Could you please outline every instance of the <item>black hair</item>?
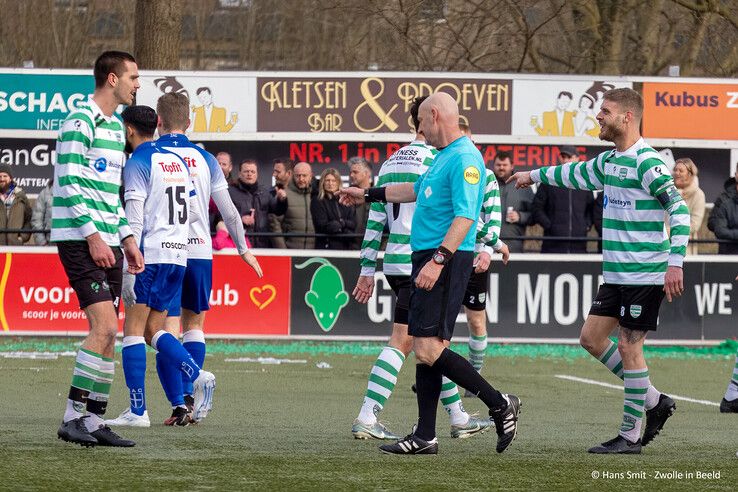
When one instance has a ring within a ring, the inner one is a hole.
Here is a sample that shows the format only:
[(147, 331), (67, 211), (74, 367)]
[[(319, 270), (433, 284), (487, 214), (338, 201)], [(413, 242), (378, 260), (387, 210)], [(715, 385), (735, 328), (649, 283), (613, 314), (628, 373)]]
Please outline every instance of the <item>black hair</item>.
[(509, 152), (505, 151), (498, 151), (495, 156), (495, 160), (509, 160), (512, 162), (511, 154)]
[(410, 112), (413, 124), (416, 132), (418, 131), (419, 127), (419, 121), (418, 117), (419, 107), (422, 103), (429, 96), (423, 96), (419, 97), (416, 97), (413, 101), (410, 108)]
[(133, 127), (140, 134), (145, 137), (153, 137), (157, 127), (157, 115), (154, 109), (148, 106), (142, 105), (136, 105), (134, 106), (128, 106), (121, 114), (124, 123)]
[(122, 75), (124, 65), (126, 61), (136, 63), (135, 59), (130, 53), (119, 51), (106, 51), (99, 56), (95, 62), (93, 71), (95, 82), (95, 87), (99, 88), (104, 86), (110, 73), (114, 73), (118, 76)]

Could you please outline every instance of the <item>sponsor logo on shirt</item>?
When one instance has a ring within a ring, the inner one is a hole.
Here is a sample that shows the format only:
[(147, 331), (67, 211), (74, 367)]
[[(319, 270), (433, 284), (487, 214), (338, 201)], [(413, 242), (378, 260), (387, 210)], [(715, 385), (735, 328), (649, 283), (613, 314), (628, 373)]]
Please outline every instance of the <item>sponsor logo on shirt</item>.
[(621, 199), (605, 195), (603, 201), (603, 209), (607, 209), (608, 207), (625, 210), (633, 209), (633, 200)]
[(183, 243), (165, 241), (161, 241), (161, 248), (166, 249), (168, 249), (183, 250), (187, 248), (187, 244)]
[(193, 245), (206, 244), (204, 239), (199, 237), (190, 237), (192, 238), (188, 238), (188, 243), (189, 245)]
[(99, 172), (103, 172), (107, 169), (108, 162), (104, 157), (100, 157), (95, 160), (94, 165), (95, 169)]
[(480, 174), (477, 168), (473, 166), (468, 166), (464, 171), (464, 180), (468, 183), (474, 185), (478, 184), (480, 180)]
[(168, 163), (160, 162), (159, 163), (159, 164), (164, 172), (169, 173), (175, 173), (182, 172), (183, 170), (179, 163), (173, 162)]

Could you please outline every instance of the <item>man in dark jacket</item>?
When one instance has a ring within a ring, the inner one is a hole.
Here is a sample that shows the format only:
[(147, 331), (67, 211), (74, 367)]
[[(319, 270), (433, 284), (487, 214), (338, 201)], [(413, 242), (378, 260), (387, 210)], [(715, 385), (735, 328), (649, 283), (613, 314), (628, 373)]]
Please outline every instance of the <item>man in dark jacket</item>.
[[(349, 178), (350, 186), (353, 186), (365, 189), (371, 187), (373, 182), (372, 168), (368, 161), (362, 157), (357, 156), (349, 159), (347, 164), (350, 170)], [(369, 212), (370, 204), (365, 202), (359, 205), (355, 206), (356, 226), (355, 233), (359, 235), (352, 241), (353, 249), (360, 249), (363, 241), (363, 235), (365, 231)]]
[[(540, 184), (535, 196), (532, 207), (533, 221), (543, 226), (544, 236), (559, 237), (585, 237), (593, 224), (595, 197), (591, 191), (573, 190)], [(542, 246), (541, 253), (586, 253), (587, 242), (583, 241), (548, 241), (544, 240)], [(560, 164), (579, 161), (579, 152), (572, 146), (561, 147)]]
[[(3, 163), (0, 167), (0, 229), (31, 229), (32, 208), (26, 195), (22, 188), (18, 187), (13, 179), (11, 166)], [(30, 233), (14, 233), (0, 234), (0, 245), (7, 245), (16, 246), (21, 245), (30, 239)]]
[(708, 227), (715, 235), (719, 239), (725, 239), (735, 241), (732, 243), (719, 243), (718, 254), (738, 254), (738, 167), (734, 177), (727, 180), (724, 186), (725, 190), (721, 194), (716, 200), (708, 221)]
[[(252, 233), (269, 232), (268, 219), (268, 214), (284, 214), (285, 203), (270, 195), (269, 190), (260, 186), (258, 182), (258, 169), (256, 161), (248, 159), (240, 164), (237, 182), (229, 187), (229, 193), (233, 202), (241, 215), (247, 237)], [(265, 248), (270, 246), (269, 237), (249, 236), (252, 246), (259, 248)]]
[(514, 184), (506, 185), (505, 181), (514, 173), (514, 167), (509, 153), (502, 151), (495, 156), (492, 169), (499, 184), (502, 219), (500, 236), (504, 239), (509, 248), (510, 252), (523, 252), (523, 240), (509, 240), (506, 238), (526, 236), (526, 226), (532, 223), (531, 207), (534, 195), (531, 189), (527, 188), (516, 189)]
[(315, 196), (317, 185), (313, 185), (313, 175), (311, 165), (305, 162), (300, 162), (294, 166), (291, 179), (286, 188), (286, 210), (270, 215), (270, 231), (277, 233), (301, 233), (307, 236), (301, 237), (274, 237), (272, 241), (273, 247), (296, 249), (315, 249), (315, 238), (308, 235), (313, 235), (315, 231), (311, 215), (311, 202)]

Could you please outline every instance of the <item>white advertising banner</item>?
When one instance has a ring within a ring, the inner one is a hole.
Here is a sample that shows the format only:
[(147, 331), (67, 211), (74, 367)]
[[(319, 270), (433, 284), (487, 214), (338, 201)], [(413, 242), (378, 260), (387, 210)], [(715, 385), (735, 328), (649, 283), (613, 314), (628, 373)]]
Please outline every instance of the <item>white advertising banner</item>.
[(623, 80), (615, 81), (594, 80), (589, 81), (575, 80), (553, 80), (548, 78), (536, 80), (513, 80), (513, 109), (512, 134), (517, 136), (566, 137), (580, 137), (597, 139), (599, 134), (599, 125), (595, 119), (601, 105), (603, 93), (610, 89), (622, 87), (632, 88), (632, 83)]
[(147, 73), (141, 77), (141, 87), (137, 94), (137, 103), (150, 106), (155, 108), (158, 98), (163, 94), (169, 92), (178, 92), (187, 95), (190, 100), (190, 123), (189, 131), (201, 134), (227, 134), (250, 133), (256, 131), (256, 78), (239, 74), (205, 72), (188, 74), (174, 73), (174, 75), (163, 72), (155, 75)]

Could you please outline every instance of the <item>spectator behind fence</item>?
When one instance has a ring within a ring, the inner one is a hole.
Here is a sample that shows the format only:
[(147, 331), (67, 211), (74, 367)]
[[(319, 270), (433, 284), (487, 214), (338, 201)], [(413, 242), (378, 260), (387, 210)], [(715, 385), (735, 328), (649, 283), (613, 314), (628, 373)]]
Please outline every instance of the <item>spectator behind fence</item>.
[[(216, 232), (212, 239), (212, 245), (214, 250), (221, 250), (225, 248), (236, 248), (235, 243), (231, 237), (223, 221), (222, 220), (217, 222), (215, 228)], [(245, 237), (246, 245), (251, 249), (252, 245), (247, 237)]]
[(233, 168), (232, 159), (231, 155), (227, 152), (220, 152), (216, 155), (216, 159), (223, 173), (226, 180), (229, 185), (237, 184), (237, 179), (234, 179), (233, 174)]
[[(229, 186), (229, 193), (242, 219), (247, 236), (253, 233), (269, 232), (268, 216), (270, 213), (279, 215), (283, 213), (286, 206), (285, 202), (271, 196), (268, 190), (258, 184), (258, 166), (255, 160), (247, 159), (240, 164), (237, 184)], [(258, 236), (251, 236), (250, 240), (252, 245), (257, 248), (265, 248), (270, 246), (270, 241), (268, 237)]]
[[(690, 241), (698, 238), (699, 232), (705, 213), (705, 194), (699, 187), (698, 170), (693, 161), (689, 158), (680, 158), (675, 161), (673, 172), (674, 184), (686, 203), (690, 213)], [(698, 245), (690, 242), (687, 247), (687, 254), (698, 254)]]
[[(555, 237), (585, 237), (593, 224), (595, 196), (591, 191), (577, 190), (557, 187), (541, 183), (539, 186), (532, 205), (533, 222), (540, 224), (544, 231), (544, 236)], [(541, 253), (587, 253), (586, 241), (560, 241), (544, 240), (542, 246)], [(561, 150), (559, 164), (579, 161), (579, 152), (573, 146), (563, 146)]]
[[(318, 194), (311, 204), (311, 213), (316, 233), (333, 235), (346, 234), (353, 234), (356, 230), (356, 213), (353, 206), (345, 206), (339, 203), (337, 192), (342, 188), (341, 177), (337, 169), (328, 167), (321, 175)], [(348, 250), (355, 244), (355, 239), (351, 237), (322, 237), (315, 240), (315, 249)]]
[[(298, 233), (310, 235), (315, 233), (310, 210), (313, 193), (312, 187), (313, 175), (310, 164), (302, 161), (293, 167), (292, 178), (285, 189), (286, 193), (286, 210), (281, 214), (271, 214), (269, 223), (271, 232), (280, 233)], [(315, 237), (274, 237), (272, 243), (274, 247), (296, 249), (313, 249), (315, 245)]]
[(737, 165), (735, 176), (727, 180), (724, 185), (725, 189), (716, 200), (708, 221), (708, 226), (709, 230), (713, 231), (718, 239), (724, 239), (734, 241), (731, 243), (719, 243), (718, 254), (738, 254), (738, 167)]
[[(32, 213), (31, 225), (34, 230), (45, 230), (50, 231), (51, 227), (52, 213), (52, 190), (53, 180), (49, 180), (48, 184), (39, 194), (34, 205)], [(50, 232), (37, 232), (33, 234), (35, 244), (41, 246), (49, 245)]]
[(502, 151), (497, 153), (493, 163), (493, 171), (499, 184), (501, 204), (502, 222), (500, 235), (505, 241), (511, 252), (523, 252), (523, 240), (508, 240), (507, 238), (525, 236), (526, 226), (531, 223), (532, 216), (530, 211), (534, 195), (531, 189), (527, 188), (516, 189), (514, 184), (508, 185), (504, 182), (514, 173), (514, 167), (509, 153)]
[[(31, 224), (32, 210), (25, 192), (18, 186), (13, 179), (11, 166), (7, 164), (0, 164), (0, 229), (31, 229)], [(4, 233), (0, 234), (0, 245), (21, 245), (29, 240), (31, 235), (30, 233), (19, 233)]]
[[(348, 164), (350, 171), (349, 177), (350, 185), (364, 189), (371, 187), (373, 183), (372, 167), (367, 160), (361, 157), (353, 157), (349, 159)], [(361, 246), (368, 218), (370, 204), (365, 202), (359, 205), (355, 206), (356, 226), (355, 232), (361, 235), (353, 241), (353, 249), (361, 249)]]

